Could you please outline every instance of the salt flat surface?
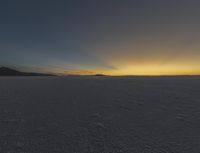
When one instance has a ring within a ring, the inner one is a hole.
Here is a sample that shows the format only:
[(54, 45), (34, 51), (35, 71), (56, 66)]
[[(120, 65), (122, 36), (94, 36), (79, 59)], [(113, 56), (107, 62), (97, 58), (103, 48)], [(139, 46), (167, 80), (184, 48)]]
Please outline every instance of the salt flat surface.
[(3, 153), (200, 153), (200, 78), (196, 77), (0, 77), (0, 152)]

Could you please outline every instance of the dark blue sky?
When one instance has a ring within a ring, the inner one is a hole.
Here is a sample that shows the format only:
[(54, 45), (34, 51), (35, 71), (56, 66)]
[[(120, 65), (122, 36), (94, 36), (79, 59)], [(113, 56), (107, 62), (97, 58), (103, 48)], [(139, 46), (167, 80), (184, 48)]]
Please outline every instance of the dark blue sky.
[(28, 70), (60, 72), (78, 70), (83, 71), (91, 71), (118, 74), (191, 74), (200, 73), (200, 29), (199, 31), (200, 23), (200, 1), (196, 0), (98, 0), (17, 0), (1, 0), (0, 5), (0, 65), (13, 66), (21, 69)]

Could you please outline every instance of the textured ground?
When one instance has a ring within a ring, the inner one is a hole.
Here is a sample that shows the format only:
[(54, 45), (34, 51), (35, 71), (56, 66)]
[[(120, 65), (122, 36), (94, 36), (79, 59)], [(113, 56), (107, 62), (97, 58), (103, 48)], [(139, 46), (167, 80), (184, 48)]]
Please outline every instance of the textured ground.
[(129, 77), (46, 77), (0, 77), (0, 152), (3, 153), (200, 153), (200, 78), (196, 77)]

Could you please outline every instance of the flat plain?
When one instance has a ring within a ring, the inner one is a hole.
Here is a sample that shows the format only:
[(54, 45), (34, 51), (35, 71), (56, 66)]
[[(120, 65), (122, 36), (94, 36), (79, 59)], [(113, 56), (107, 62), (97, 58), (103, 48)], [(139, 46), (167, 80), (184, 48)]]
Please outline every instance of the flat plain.
[(0, 152), (5, 153), (200, 153), (200, 77), (109, 77), (103, 76), (95, 77), (90, 76), (86, 77), (0, 77)]

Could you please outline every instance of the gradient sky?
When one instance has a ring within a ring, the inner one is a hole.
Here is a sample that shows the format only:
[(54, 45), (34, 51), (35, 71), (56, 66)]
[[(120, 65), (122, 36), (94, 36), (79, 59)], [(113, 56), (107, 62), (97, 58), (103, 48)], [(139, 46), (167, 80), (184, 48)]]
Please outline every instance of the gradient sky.
[(0, 5), (0, 65), (14, 67), (27, 71), (50, 72), (69, 74), (85, 74), (102, 73), (114, 75), (157, 75), (200, 74), (200, 0), (1, 0)]

